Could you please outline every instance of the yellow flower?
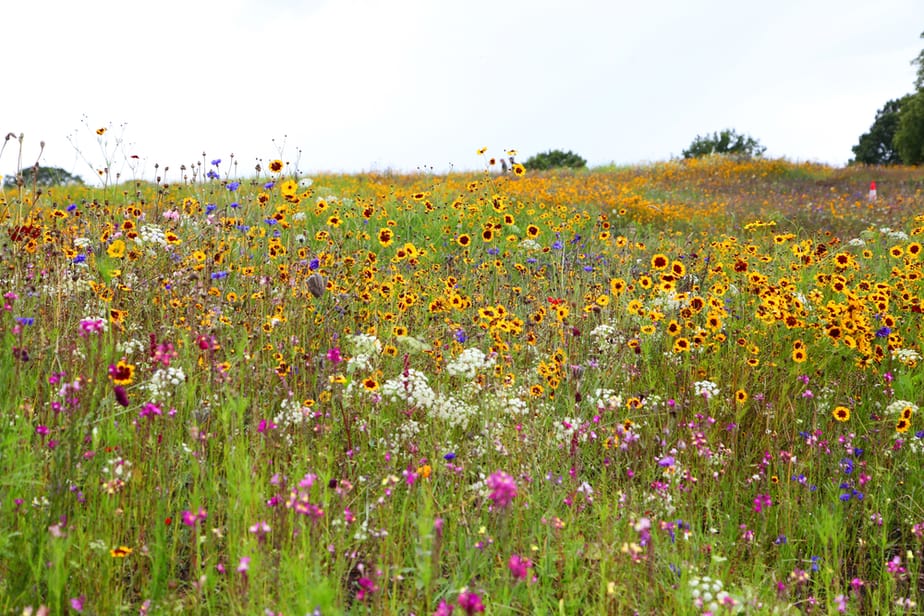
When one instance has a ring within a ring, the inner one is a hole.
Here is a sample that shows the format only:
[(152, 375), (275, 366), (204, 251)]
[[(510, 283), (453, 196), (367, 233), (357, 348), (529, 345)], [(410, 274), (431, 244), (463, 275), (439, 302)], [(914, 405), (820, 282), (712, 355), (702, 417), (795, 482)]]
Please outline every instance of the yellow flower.
[(275, 159), (269, 162), (269, 170), (273, 173), (278, 173), (282, 170), (284, 165), (282, 161), (278, 159)]
[(832, 417), (839, 422), (845, 422), (849, 420), (851, 412), (849, 408), (842, 406), (837, 406), (832, 412)]
[(111, 243), (107, 249), (107, 254), (112, 258), (120, 259), (124, 257), (126, 249), (125, 243), (120, 239), (116, 239)]
[(115, 385), (128, 385), (132, 383), (135, 370), (135, 366), (127, 363), (123, 360), (120, 360), (117, 364), (109, 367), (109, 374), (112, 381)]
[(280, 190), (281, 194), (285, 197), (291, 197), (296, 194), (298, 189), (298, 184), (292, 179), (283, 181), (280, 185)]
[(113, 558), (124, 558), (128, 556), (132, 553), (133, 549), (126, 546), (119, 546), (119, 547), (111, 549), (110, 553)]

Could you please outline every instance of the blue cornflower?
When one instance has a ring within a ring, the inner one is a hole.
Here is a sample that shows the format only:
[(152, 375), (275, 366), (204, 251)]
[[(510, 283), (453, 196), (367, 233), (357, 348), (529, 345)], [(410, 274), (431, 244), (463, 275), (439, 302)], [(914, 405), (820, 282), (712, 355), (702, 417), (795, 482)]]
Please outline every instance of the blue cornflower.
[(273, 225), (277, 224), (278, 221), (274, 218), (266, 218), (264, 222), (269, 225)]
[(216, 204), (210, 204), (207, 204), (205, 210), (207, 214), (211, 213), (217, 208)]
[(556, 250), (560, 250), (563, 248), (563, 244), (560, 240), (556, 240), (552, 245), (552, 249)]
[(309, 270), (315, 270), (319, 268), (319, 259), (317, 258), (312, 258), (309, 264)]
[(453, 452), (449, 452), (443, 456), (445, 460), (450, 461), (455, 459), (457, 455)]
[(852, 459), (848, 458), (845, 458), (840, 461), (840, 466), (844, 474), (851, 474), (854, 469), (854, 464)]
[(468, 339), (466, 334), (464, 330), (458, 329), (454, 335), (456, 341), (460, 343), (465, 343)]
[(273, 181), (271, 181), (264, 184), (264, 189), (269, 190), (273, 188), (275, 184), (275, 182)]
[(239, 203), (237, 202), (232, 202), (230, 205), (231, 208), (237, 208), (239, 207)]
[(877, 338), (887, 338), (891, 333), (891, 329), (887, 326), (883, 326), (877, 330), (875, 334)]
[(219, 174), (214, 170), (209, 170), (207, 174), (206, 173), (207, 178), (212, 179), (219, 179)]
[(779, 545), (784, 545), (788, 542), (788, 538), (783, 534), (781, 534), (777, 536), (778, 537), (774, 540), (774, 544)]
[(237, 181), (233, 181), (229, 183), (228, 182), (227, 189), (230, 191), (235, 191), (239, 188), (240, 184), (241, 183)]
[(76, 210), (78, 206), (75, 204), (71, 204), (65, 209), (69, 212), (72, 212)]
[(216, 271), (211, 274), (211, 279), (215, 280), (224, 278), (228, 275), (228, 271)]
[(592, 272), (594, 268), (590, 265), (585, 265), (582, 269), (586, 272)]
[(30, 326), (34, 325), (34, 318), (30, 317), (15, 317), (15, 321), (21, 325)]
[(216, 167), (221, 164), (221, 159), (215, 159), (211, 161), (211, 165)]
[(528, 258), (527, 261), (528, 264), (535, 264), (539, 261), (537, 259), (533, 258)]
[(488, 248), (487, 253), (490, 255), (496, 255), (500, 253), (499, 249), (495, 247), (490, 247), (492, 248)]
[(72, 261), (72, 263), (76, 264), (83, 263), (86, 261), (86, 255), (82, 254), (80, 254), (75, 257)]

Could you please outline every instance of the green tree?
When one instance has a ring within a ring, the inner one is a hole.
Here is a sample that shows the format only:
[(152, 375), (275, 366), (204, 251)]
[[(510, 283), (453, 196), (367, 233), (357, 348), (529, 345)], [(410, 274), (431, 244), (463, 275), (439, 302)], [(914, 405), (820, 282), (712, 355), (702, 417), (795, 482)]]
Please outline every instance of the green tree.
[[(893, 141), (893, 147), (897, 151), (902, 162), (907, 165), (917, 165), (924, 162), (924, 49), (912, 61), (912, 65), (917, 65), (917, 72), (915, 82), (916, 91), (913, 95), (909, 95), (908, 100), (902, 105), (899, 117), (898, 126)], [(923, 32), (920, 38), (924, 38)]]
[[(913, 65), (917, 65), (917, 73), (915, 82), (915, 86), (918, 91), (924, 89), (924, 48), (922, 50), (912, 62)], [(924, 32), (919, 36), (924, 40)]]
[(586, 160), (577, 154), (571, 151), (565, 152), (558, 149), (534, 155), (524, 162), (524, 166), (530, 170), (544, 170), (558, 168), (582, 168), (586, 167)]
[(696, 158), (713, 154), (725, 154), (742, 156), (748, 158), (761, 156), (767, 149), (759, 141), (747, 135), (741, 135), (733, 130), (727, 129), (718, 133), (714, 133), (710, 136), (697, 136), (686, 150), (682, 152), (684, 158)]
[(903, 105), (900, 113), (898, 125), (893, 142), (894, 148), (898, 153), (903, 164), (910, 165), (917, 165), (924, 162), (924, 90), (920, 90), (916, 94), (909, 96), (908, 101)]
[(72, 174), (63, 169), (55, 167), (49, 167), (33, 166), (22, 171), (20, 175), (5, 175), (3, 179), (3, 186), (6, 188), (11, 188), (21, 184), (27, 186), (35, 185), (45, 187), (50, 186), (61, 185), (84, 184), (83, 180), (80, 176)]
[(877, 111), (874, 122), (869, 131), (860, 136), (858, 144), (852, 147), (854, 158), (849, 162), (853, 164), (858, 163), (872, 165), (891, 165), (900, 164), (902, 160), (894, 145), (894, 138), (899, 126), (901, 110), (911, 97), (911, 95), (907, 95), (901, 98), (888, 101), (883, 108)]

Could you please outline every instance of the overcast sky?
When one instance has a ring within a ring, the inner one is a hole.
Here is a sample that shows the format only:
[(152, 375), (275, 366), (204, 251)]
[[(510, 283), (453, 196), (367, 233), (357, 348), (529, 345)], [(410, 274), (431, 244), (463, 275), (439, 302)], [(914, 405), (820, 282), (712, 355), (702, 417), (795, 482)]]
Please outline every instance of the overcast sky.
[[(0, 111), (0, 131), (25, 134), (23, 165), (33, 164), (43, 139), (46, 145), (40, 164), (63, 167), (88, 179), (106, 160), (93, 130), (110, 127), (104, 138), (115, 169), (152, 176), (155, 162), (172, 169), (205, 158), (239, 161), (237, 176), (249, 174), (259, 159), (298, 160), (302, 172), (481, 168), (476, 149), (486, 146), (493, 155), (515, 147), (521, 159), (552, 148), (577, 151), (592, 164), (650, 162), (677, 156), (697, 135), (728, 128), (759, 138), (771, 156), (843, 165), (885, 101), (912, 91), (915, 70), (910, 62), (924, 46), (924, 3), (920, 0), (698, 0), (572, 1), (518, 0), (159, 0), (155, 2), (21, 0), (0, 10), (0, 50), (6, 66)], [(18, 146), (11, 140), (0, 157), (0, 172), (15, 171)]]

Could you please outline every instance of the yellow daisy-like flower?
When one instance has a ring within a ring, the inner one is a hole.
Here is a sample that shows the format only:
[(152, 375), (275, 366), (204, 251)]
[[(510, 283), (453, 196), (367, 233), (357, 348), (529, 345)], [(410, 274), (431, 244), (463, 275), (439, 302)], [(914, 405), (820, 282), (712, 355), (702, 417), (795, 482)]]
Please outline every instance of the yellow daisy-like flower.
[(280, 185), (280, 190), (281, 194), (285, 197), (291, 197), (296, 194), (298, 189), (298, 184), (292, 179), (283, 181)]
[(526, 171), (525, 167), (521, 164), (517, 163), (512, 166), (512, 170), (515, 176), (524, 176)]
[(279, 159), (275, 159), (269, 162), (269, 170), (273, 173), (277, 173), (281, 172), (284, 166), (283, 162)]
[(841, 422), (847, 422), (850, 418), (851, 412), (849, 408), (842, 406), (838, 406), (832, 411), (832, 415), (836, 421)]
[(132, 383), (136, 366), (127, 363), (123, 360), (121, 360), (109, 368), (109, 374), (112, 381), (115, 385), (128, 385)]
[(126, 248), (125, 242), (120, 239), (116, 239), (111, 243), (107, 249), (107, 253), (111, 258), (120, 259), (125, 256)]
[(120, 546), (110, 550), (110, 555), (114, 558), (124, 558), (130, 555), (133, 551), (133, 549), (126, 546)]

